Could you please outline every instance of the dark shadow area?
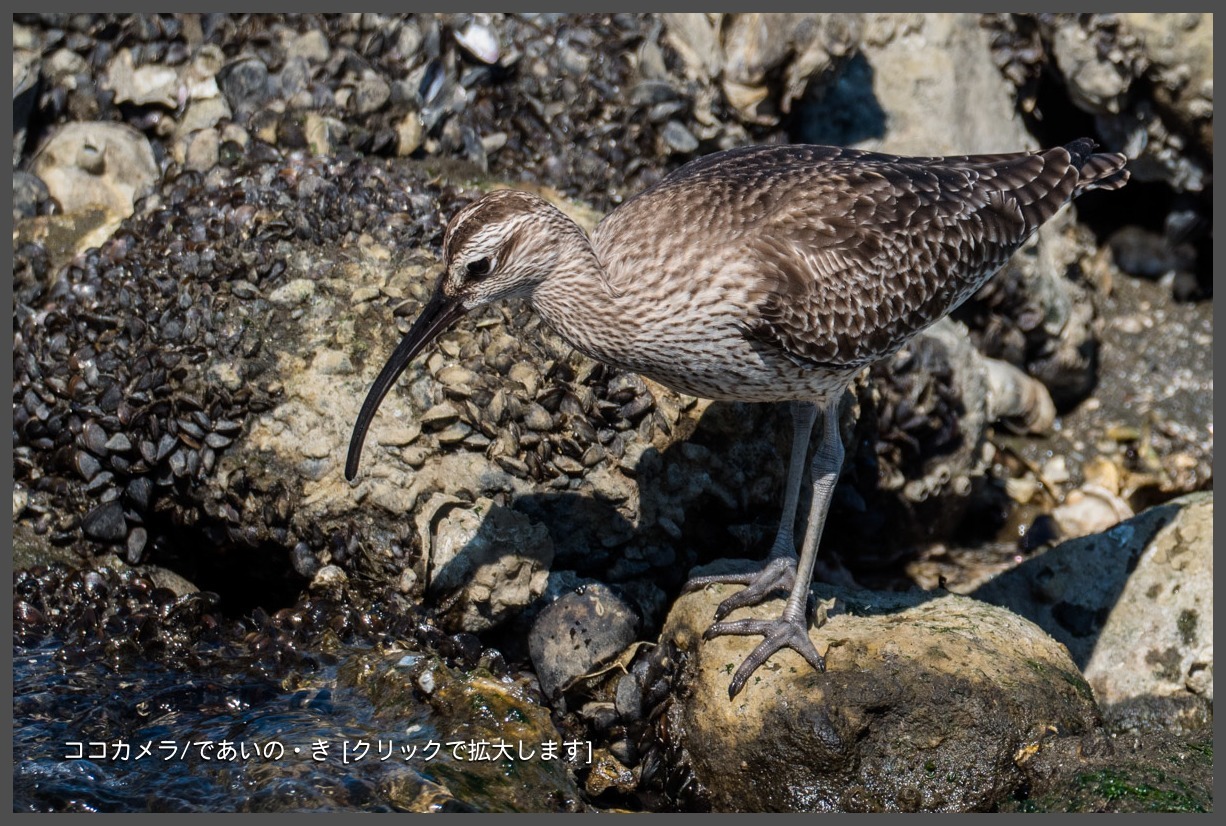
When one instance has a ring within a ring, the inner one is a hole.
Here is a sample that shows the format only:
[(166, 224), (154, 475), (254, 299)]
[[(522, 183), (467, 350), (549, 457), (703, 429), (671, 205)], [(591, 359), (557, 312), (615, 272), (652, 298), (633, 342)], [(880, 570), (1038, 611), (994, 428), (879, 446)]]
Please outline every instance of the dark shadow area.
[[(1078, 220), (1092, 229), (1101, 242), (1121, 227), (1133, 225), (1165, 235), (1173, 245), (1190, 244), (1195, 254), (1194, 274), (1198, 290), (1190, 298), (1207, 299), (1212, 297), (1212, 180), (1210, 176), (1202, 193), (1178, 192), (1165, 182), (1140, 179), (1136, 174), (1121, 190), (1088, 192), (1076, 200)], [(1078, 107), (1072, 100), (1062, 79), (1045, 70), (1035, 81), (1034, 108), (1018, 110), (1027, 129), (1043, 147), (1062, 145), (1088, 135), (1103, 141), (1104, 130), (1093, 115)], [(1130, 94), (1134, 100), (1154, 100), (1154, 93), (1146, 79), (1139, 79)], [(1212, 170), (1212, 158), (1201, 158), (1206, 169)]]
[(220, 599), (218, 611), (229, 618), (243, 617), (259, 607), (269, 614), (298, 603), (310, 582), (294, 570), (288, 549), (274, 543), (266, 543), (252, 547), (238, 544), (227, 538), (225, 529), (198, 524), (193, 526), (176, 525), (169, 518), (154, 513), (147, 515), (147, 527), (151, 539), (142, 562), (163, 567), (185, 578), (202, 591), (216, 593)]
[(873, 90), (874, 70), (863, 54), (857, 54), (845, 65), (831, 84), (822, 88), (821, 92), (811, 92), (795, 106), (786, 125), (789, 138), (794, 143), (811, 143), (843, 146), (870, 139), (885, 137), (887, 122), (886, 113), (879, 103)]
[(1181, 507), (1175, 505), (1159, 505), (1105, 533), (1070, 540), (999, 575), (968, 596), (1006, 608), (1030, 620), (1067, 647), (1075, 664), (1084, 670), (1094, 650), (1099, 635), (1142, 553), (1156, 534), (1175, 518)]

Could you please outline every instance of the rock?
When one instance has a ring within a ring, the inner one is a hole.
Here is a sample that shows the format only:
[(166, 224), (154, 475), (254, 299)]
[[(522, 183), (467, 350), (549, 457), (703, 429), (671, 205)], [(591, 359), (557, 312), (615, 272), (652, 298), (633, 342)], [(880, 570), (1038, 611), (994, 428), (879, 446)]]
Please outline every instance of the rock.
[(303, 133), (306, 141), (306, 145), (312, 154), (325, 157), (333, 155), (338, 147), (344, 140), (348, 132), (348, 128), (343, 121), (311, 111), (305, 114), (303, 124)]
[(105, 210), (110, 222), (115, 224), (133, 214), (135, 200), (145, 194), (157, 179), (159, 168), (148, 140), (134, 129), (124, 124), (90, 122), (66, 124), (58, 129), (42, 147), (32, 161), (31, 171), (41, 179), (65, 213), (81, 213), (97, 208)]
[(1122, 109), (1133, 78), (1129, 67), (1118, 61), (1104, 59), (1098, 44), (1084, 28), (1076, 26), (1062, 26), (1055, 29), (1052, 45), (1053, 56), (1066, 81), (1068, 90), (1074, 102), (1087, 111), (1118, 114)]
[[(973, 500), (974, 482), (987, 474), (990, 427), (999, 420), (1032, 432), (1045, 432), (1056, 416), (1052, 400), (1043, 385), (1007, 363), (984, 356), (975, 346), (962, 323), (945, 318), (923, 331), (895, 355), (871, 369), (871, 382), (864, 393), (871, 394), (877, 420), (875, 459), (881, 465), (875, 487), (862, 489), (864, 497), (873, 498), (885, 491), (903, 503), (876, 500), (877, 505), (889, 508), (891, 541), (921, 541), (923, 536), (942, 535), (957, 528)], [(944, 440), (942, 434), (921, 428), (913, 433), (898, 417), (899, 408), (909, 408), (911, 417), (955, 418), (957, 438)], [(908, 447), (918, 437), (930, 442), (918, 448)], [(927, 384), (934, 392), (921, 389)]]
[(664, 27), (664, 41), (676, 51), (681, 58), (684, 74), (689, 79), (704, 83), (718, 78), (724, 63), (723, 49), (719, 37), (719, 20), (711, 19), (718, 16), (699, 13), (666, 13), (661, 16)]
[(698, 139), (682, 124), (675, 120), (671, 120), (666, 123), (662, 132), (662, 136), (669, 150), (677, 154), (688, 154), (694, 152), (699, 146)]
[(1213, 143), (1213, 15), (1185, 13), (1129, 13), (1119, 15), (1121, 29), (1140, 40), (1145, 59), (1137, 63), (1146, 67), (1146, 74), (1153, 79), (1153, 96), (1166, 112), (1173, 114), (1177, 131), (1193, 138), (1195, 145), (1211, 156)]
[(496, 64), (500, 57), (500, 49), (497, 38), (488, 24), (488, 20), (474, 18), (461, 30), (455, 32), (454, 38), (468, 53), (481, 62), (490, 65)]
[(541, 611), (534, 621), (528, 640), (530, 656), (542, 689), (547, 697), (556, 698), (572, 680), (589, 673), (621, 652), (634, 641), (639, 619), (633, 609), (604, 584), (587, 582), (577, 590), (564, 594)]
[[(803, 97), (811, 84), (833, 77), (844, 62), (856, 52), (861, 36), (861, 15), (812, 13), (798, 14), (770, 13), (744, 13), (731, 15), (722, 32), (724, 59), (721, 84), (729, 101), (744, 121), (766, 125), (777, 123), (781, 115), (791, 112), (793, 104)], [(771, 88), (778, 85), (767, 79), (782, 76), (782, 88)]]
[(179, 74), (173, 67), (155, 64), (146, 64), (135, 67), (131, 49), (121, 49), (109, 62), (103, 86), (112, 90), (118, 103), (130, 103), (137, 106), (156, 105), (173, 109), (178, 104)]
[(132, 529), (127, 537), (126, 550), (126, 560), (131, 564), (135, 564), (139, 563), (143, 555), (148, 539), (148, 534), (146, 529), (138, 526)]
[(451, 629), (477, 633), (498, 625), (533, 602), (544, 592), (554, 554), (553, 545), (546, 528), (521, 514), (482, 498), (467, 508), (451, 497), (435, 495), (423, 506), (416, 520), (422, 535), (428, 526), (428, 577), (427, 590), (443, 607), (443, 620)]
[(1042, 742), (1020, 754), (1018, 761), (1028, 780), (1025, 796), (1001, 803), (1000, 812), (1145, 812), (1209, 812), (1213, 806), (1213, 744), (1210, 736), (1184, 741), (1162, 732), (1149, 732), (1143, 737), (1110, 737), (1095, 734), (1082, 738), (1060, 738), (1053, 742)]
[(1200, 493), (1155, 506), (1103, 533), (1070, 540), (1029, 560), (976, 590), (974, 597), (1009, 608), (1035, 622), (1064, 644), (1105, 707), (1153, 702), (1156, 697), (1167, 710), (1166, 723), (1173, 728), (1195, 728), (1212, 708), (1212, 493)]
[[(391, 654), (367, 650), (345, 658), (337, 670), (337, 687), (370, 699), (377, 719), (412, 721), (408, 737), (419, 741), (418, 759), (429, 753), (433, 759), (421, 771), (410, 763), (379, 781), (380, 795), (399, 811), (517, 811), (526, 812), (581, 811), (581, 794), (568, 761), (561, 759), (566, 750), (563, 743), (574, 738), (563, 735), (553, 723), (549, 710), (536, 701), (520, 680), (499, 680), (479, 671), (466, 673), (446, 667), (438, 658), (404, 650)], [(449, 745), (435, 751), (426, 745), (429, 739), (442, 743), (465, 743), (458, 750)], [(586, 763), (588, 756), (581, 741), (579, 763)]]
[[(777, 653), (752, 676), (741, 694), (729, 701), (728, 684), (733, 672), (760, 638), (723, 636), (701, 641), (719, 601), (735, 591), (731, 586), (715, 586), (680, 597), (666, 621), (660, 643), (676, 645), (684, 666), (678, 681), (687, 690), (675, 694), (668, 713), (669, 739), (688, 753), (695, 780), (705, 788), (716, 811), (986, 811), (1011, 798), (1025, 780), (1016, 759), (1041, 738), (1079, 739), (1099, 724), (1092, 693), (1063, 648), (1027, 620), (979, 601), (944, 593), (872, 593), (816, 586), (819, 599), (836, 598), (845, 607), (810, 634), (826, 661), (826, 673), (817, 673), (790, 649)], [(776, 617), (784, 602), (780, 598), (730, 616)], [(722, 564), (695, 571), (703, 573), (743, 569), (744, 565)]]
[(209, 129), (230, 118), (232, 114), (230, 107), (224, 98), (219, 96), (215, 96), (192, 101), (185, 112), (176, 125), (175, 136), (179, 140), (197, 130)]

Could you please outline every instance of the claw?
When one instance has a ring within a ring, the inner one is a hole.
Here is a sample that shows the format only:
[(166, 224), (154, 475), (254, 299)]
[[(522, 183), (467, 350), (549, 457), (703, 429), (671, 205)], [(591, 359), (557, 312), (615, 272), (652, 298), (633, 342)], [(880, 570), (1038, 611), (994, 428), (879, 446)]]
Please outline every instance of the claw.
[(807, 626), (804, 621), (794, 622), (781, 617), (774, 620), (747, 619), (730, 622), (718, 622), (709, 627), (702, 637), (707, 640), (724, 635), (746, 636), (760, 635), (765, 638), (745, 659), (735, 673), (729, 687), (729, 698), (734, 698), (743, 688), (749, 677), (775, 653), (783, 648), (790, 648), (799, 654), (818, 672), (825, 672), (825, 662), (809, 637)]
[(795, 558), (773, 557), (761, 571), (733, 574), (711, 575), (692, 578), (682, 587), (685, 592), (691, 592), (711, 584), (728, 584), (743, 585), (747, 587), (723, 600), (717, 607), (715, 613), (716, 620), (720, 620), (738, 608), (759, 604), (767, 600), (777, 591), (790, 592), (795, 582), (796, 562)]

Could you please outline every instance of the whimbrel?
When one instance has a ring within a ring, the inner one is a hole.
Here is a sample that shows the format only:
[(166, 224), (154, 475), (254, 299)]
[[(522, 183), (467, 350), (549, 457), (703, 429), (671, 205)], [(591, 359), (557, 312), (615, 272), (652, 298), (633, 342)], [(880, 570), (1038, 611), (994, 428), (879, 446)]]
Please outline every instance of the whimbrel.
[[(759, 146), (723, 151), (688, 163), (609, 213), (589, 237), (570, 218), (538, 196), (511, 190), (491, 192), (457, 212), (445, 230), (444, 270), (432, 297), (375, 379), (355, 424), (344, 473), (354, 479), (366, 431), (383, 397), (415, 356), (466, 313), (497, 300), (522, 297), (568, 342), (597, 361), (647, 376), (679, 392), (715, 400), (793, 403), (793, 440), (780, 527), (763, 569), (753, 574), (694, 578), (687, 589), (724, 581), (747, 586), (720, 603), (706, 636), (745, 635), (764, 637), (735, 672), (728, 691), (734, 697), (754, 671), (784, 646), (795, 650), (820, 672), (825, 663), (809, 636), (807, 613), (810, 580), (823, 525), (845, 452), (838, 429), (837, 402), (858, 370), (897, 351), (905, 342), (967, 300), (1048, 218), (1087, 189), (1117, 189), (1128, 180), (1124, 155), (1095, 152), (1092, 140), (1083, 139), (1037, 152), (947, 157), (902, 157), (843, 148), (805, 145)], [(806, 455), (817, 413), (822, 415), (821, 433), (809, 466), (814, 490), (798, 557), (793, 534)], [(777, 591), (788, 591), (785, 608), (775, 620), (722, 621), (733, 609), (762, 602)]]

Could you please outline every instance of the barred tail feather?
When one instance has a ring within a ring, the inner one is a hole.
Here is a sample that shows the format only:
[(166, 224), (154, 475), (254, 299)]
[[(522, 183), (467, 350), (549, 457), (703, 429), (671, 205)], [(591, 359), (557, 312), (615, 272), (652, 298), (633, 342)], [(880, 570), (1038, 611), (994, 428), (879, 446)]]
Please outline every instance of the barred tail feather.
[(1126, 169), (1127, 157), (1118, 153), (1092, 153), (1097, 144), (1087, 138), (1083, 138), (1065, 145), (1065, 149), (1070, 153), (1073, 163), (1079, 169), (1079, 179), (1074, 192), (1074, 197), (1086, 191), (1097, 189), (1112, 190), (1122, 188), (1128, 181), (1131, 173)]

